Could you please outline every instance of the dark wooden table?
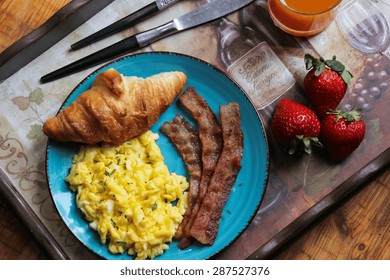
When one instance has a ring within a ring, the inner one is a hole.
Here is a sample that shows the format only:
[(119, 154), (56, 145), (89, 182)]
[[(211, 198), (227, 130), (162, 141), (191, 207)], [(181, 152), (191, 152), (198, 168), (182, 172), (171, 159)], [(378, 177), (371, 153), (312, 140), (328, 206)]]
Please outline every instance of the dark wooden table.
[[(306, 260), (317, 259), (390, 259), (390, 242), (390, 168), (387, 168), (374, 178), (360, 186), (358, 190), (339, 203), (329, 212), (318, 220), (308, 228), (303, 230), (295, 239), (290, 241), (278, 252), (271, 257), (275, 259), (302, 259)], [(66, 0), (36, 0), (32, 1), (12, 0), (2, 0), (0, 4), (0, 53), (22, 37), (41, 25), (51, 16), (70, 1)], [(28, 229), (24, 227), (2, 197), (0, 197), (0, 259), (47, 259), (48, 257), (34, 241)]]

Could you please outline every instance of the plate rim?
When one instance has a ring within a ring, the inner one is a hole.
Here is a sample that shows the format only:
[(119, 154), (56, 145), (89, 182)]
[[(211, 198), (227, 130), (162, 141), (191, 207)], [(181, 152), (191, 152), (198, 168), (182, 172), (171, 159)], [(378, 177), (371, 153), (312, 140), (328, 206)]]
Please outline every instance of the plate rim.
[[(246, 91), (230, 76), (227, 73), (211, 63), (197, 57), (183, 53), (168, 51), (151, 51), (139, 53), (130, 54), (107, 63), (94, 70), (78, 83), (69, 93), (60, 106), (55, 115), (55, 116), (60, 112), (76, 90), (85, 84), (90, 77), (100, 72), (105, 68), (120, 62), (123, 60), (130, 59), (136, 57), (150, 55), (171, 55), (183, 57), (194, 60), (208, 67), (222, 75), (232, 82), (233, 85), (242, 93), (253, 109), (260, 124), (265, 145), (265, 150), (266, 154), (265, 159), (265, 170), (263, 186), (263, 191), (259, 200), (249, 219), (246, 223), (233, 239), (224, 246), (207, 257), (204, 260), (211, 259), (224, 250), (242, 236), (242, 235), (254, 219), (264, 199), (268, 185), (270, 169), (270, 163), (269, 156), (270, 158), (269, 144), (263, 120), (260, 115), (253, 102)], [(89, 247), (70, 227), (65, 221), (55, 201), (51, 185), (49, 180), (48, 167), (50, 144), (53, 142), (60, 143), (48, 137), (46, 142), (45, 155), (45, 175), (50, 197), (53, 203), (55, 209), (62, 222), (73, 236), (79, 242), (92, 253), (98, 257), (105, 260), (110, 260)], [(130, 255), (130, 259), (125, 260), (133, 260)]]

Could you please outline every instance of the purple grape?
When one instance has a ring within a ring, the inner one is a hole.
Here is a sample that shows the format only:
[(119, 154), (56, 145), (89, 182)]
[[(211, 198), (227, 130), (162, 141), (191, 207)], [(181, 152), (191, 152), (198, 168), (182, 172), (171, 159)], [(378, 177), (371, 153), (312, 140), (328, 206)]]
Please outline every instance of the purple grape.
[(372, 72), (372, 68), (371, 67), (368, 67), (364, 68), (364, 74), (366, 75), (371, 72)]
[(365, 98), (369, 95), (369, 91), (367, 89), (363, 89), (360, 93), (360, 97), (361, 96)]
[(357, 96), (356, 102), (359, 106), (363, 106), (366, 102), (366, 99), (364, 97), (360, 96), (358, 98)]
[(374, 97), (370, 94), (368, 95), (367, 95), (366, 99), (367, 103), (373, 103), (374, 102), (376, 98)]
[(379, 86), (379, 88), (382, 93), (386, 91), (388, 88), (388, 84), (384, 82), (382, 82)]
[(373, 107), (373, 105), (369, 103), (366, 103), (362, 105), (362, 110), (366, 112), (370, 111)]
[(362, 76), (357, 78), (356, 82), (353, 86), (348, 99), (348, 104), (342, 105), (342, 109), (346, 111), (354, 108), (352, 107), (360, 108), (364, 111), (367, 112), (371, 111), (374, 107), (375, 102), (389, 89), (388, 79), (390, 79), (390, 64), (388, 58), (382, 55), (377, 53), (378, 54), (372, 54), (365, 58), (364, 63), (365, 68)]
[(388, 75), (386, 71), (382, 70), (381, 72), (380, 70), (379, 77), (380, 81), (385, 81), (388, 77)]
[(379, 72), (381, 69), (381, 65), (379, 63), (375, 63), (372, 67), (372, 70), (376, 72)]
[(350, 96), (351, 101), (354, 102), (355, 102), (358, 96), (358, 94), (354, 93), (353, 92)]
[(344, 112), (348, 112), (352, 110), (353, 108), (354, 107), (350, 104), (348, 103), (343, 105), (342, 104), (342, 109)]
[(357, 83), (353, 86), (355, 87), (353, 88), (355, 93), (359, 93), (364, 89), (364, 85), (361, 83)]
[(376, 73), (373, 71), (371, 71), (367, 73), (367, 79), (370, 81), (375, 81), (377, 77)]
[(375, 63), (375, 61), (373, 57), (368, 57), (364, 60), (364, 64), (368, 69), (368, 67), (372, 67)]
[(369, 90), (370, 94), (375, 98), (378, 99), (381, 95), (381, 89), (380, 91), (379, 87), (375, 86), (373, 88), (372, 86)]

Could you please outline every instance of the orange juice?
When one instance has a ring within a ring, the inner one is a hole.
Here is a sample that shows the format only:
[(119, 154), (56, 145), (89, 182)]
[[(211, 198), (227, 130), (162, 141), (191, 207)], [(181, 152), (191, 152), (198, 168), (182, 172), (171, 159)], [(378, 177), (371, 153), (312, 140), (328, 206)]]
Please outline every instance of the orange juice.
[(332, 21), (334, 17), (334, 8), (342, 1), (340, 0), (268, 0), (268, 4), (269, 12), (275, 24), (287, 33), (297, 36), (309, 36), (317, 34), (324, 30)]

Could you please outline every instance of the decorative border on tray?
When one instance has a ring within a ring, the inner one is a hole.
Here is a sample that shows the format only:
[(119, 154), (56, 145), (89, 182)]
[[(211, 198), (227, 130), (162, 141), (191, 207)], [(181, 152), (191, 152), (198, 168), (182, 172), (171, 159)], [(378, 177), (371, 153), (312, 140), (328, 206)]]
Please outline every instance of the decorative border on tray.
[[(107, 0), (96, 1), (88, 0), (74, 0), (67, 5), (57, 13), (46, 23), (40, 28), (20, 40), (0, 54), (0, 83), (12, 75), (76, 28), (114, 0)], [(294, 225), (298, 226), (289, 227), (280, 232), (260, 248), (253, 253), (249, 258), (266, 258), (290, 239), (324, 213), (336, 202), (340, 201), (366, 181), (380, 171), (389, 166), (390, 162), (390, 150), (389, 148), (374, 160), (365, 166), (357, 173), (342, 184), (343, 187), (335, 190), (306, 212), (298, 219), (294, 221)], [(0, 190), (10, 204), (26, 226), (30, 229), (34, 236), (49, 254), (52, 257), (56, 259), (64, 259), (69, 258), (56, 241), (41, 222), (38, 217), (10, 181), (4, 172), (0, 168)]]
[[(45, 23), (40, 27), (19, 40), (0, 54), (0, 83), (4, 81), (59, 41), (108, 5), (114, 0), (102, 0), (98, 1), (88, 0), (74, 0), (65, 6), (56, 13)], [(17, 189), (8, 178), (4, 171), (0, 169), (0, 190), (5, 199), (15, 212), (23, 223), (29, 230), (33, 236), (50, 256), (55, 259), (70, 259), (67, 255), (41, 222), (39, 218), (20, 194)], [(16, 151), (16, 148), (9, 146), (10, 149)], [(1, 142), (7, 139), (0, 137)], [(23, 155), (19, 153), (18, 156), (23, 158)]]

